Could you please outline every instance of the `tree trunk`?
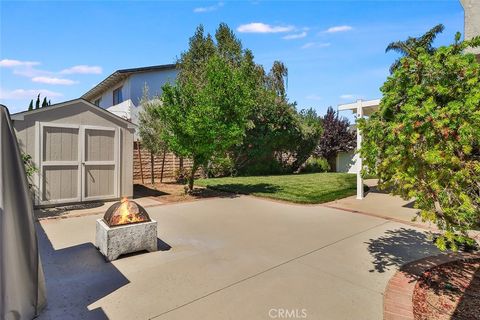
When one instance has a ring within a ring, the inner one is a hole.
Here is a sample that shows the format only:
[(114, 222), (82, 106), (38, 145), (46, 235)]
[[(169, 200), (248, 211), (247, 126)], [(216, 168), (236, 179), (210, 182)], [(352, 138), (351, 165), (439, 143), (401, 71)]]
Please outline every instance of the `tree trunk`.
[(336, 159), (337, 155), (335, 154), (336, 155), (332, 155), (328, 157), (327, 156), (327, 161), (330, 167), (329, 173), (330, 172), (336, 172), (337, 168), (336, 167)]
[(195, 162), (192, 166), (192, 168), (190, 174), (188, 178), (188, 192), (191, 193), (192, 193), (194, 186), (194, 176), (196, 171), (196, 167)]

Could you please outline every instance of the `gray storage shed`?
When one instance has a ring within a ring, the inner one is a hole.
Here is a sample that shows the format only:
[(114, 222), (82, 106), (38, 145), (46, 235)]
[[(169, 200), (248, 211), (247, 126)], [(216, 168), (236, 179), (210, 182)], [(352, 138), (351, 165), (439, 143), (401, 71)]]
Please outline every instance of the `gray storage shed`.
[(133, 193), (133, 137), (135, 126), (131, 123), (83, 99), (77, 99), (42, 108), (14, 114), (11, 116), (21, 151), (32, 157), (33, 162), (38, 169), (32, 180), (35, 190), (35, 202), (37, 206), (78, 202), (115, 199), (122, 197), (131, 197)]

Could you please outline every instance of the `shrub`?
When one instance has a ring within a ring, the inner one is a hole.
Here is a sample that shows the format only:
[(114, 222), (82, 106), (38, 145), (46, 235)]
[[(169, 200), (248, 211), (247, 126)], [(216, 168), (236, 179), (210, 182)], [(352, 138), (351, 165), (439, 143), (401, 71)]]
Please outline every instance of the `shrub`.
[(231, 158), (227, 156), (223, 157), (218, 157), (214, 158), (209, 162), (207, 166), (203, 167), (204, 176), (208, 178), (214, 177), (231, 176), (235, 175), (234, 166), (233, 162)]
[(328, 172), (330, 169), (330, 167), (327, 160), (325, 158), (311, 157), (305, 162), (305, 163), (301, 169), (300, 170), (301, 173), (309, 173)]
[(366, 166), (364, 173), (376, 174), (379, 178), (379, 187), (401, 196), (405, 199), (416, 198), (415, 207), (421, 210), (421, 220), (434, 222), (444, 232), (435, 241), (440, 249), (457, 249), (459, 243), (472, 243), (467, 231), (480, 228), (480, 65), (473, 54), (462, 53), (468, 46), (480, 46), (480, 36), (469, 41), (459, 42), (461, 34), (457, 33), (454, 44), (436, 49), (433, 53), (419, 47), (414, 55), (401, 58), (399, 65), (381, 88), (383, 95), (379, 110), (369, 118), (359, 120), (359, 126), (364, 138), (360, 152)]
[(34, 163), (33, 164), (32, 158), (29, 154), (23, 153), (21, 154), (22, 158), (25, 169), (26, 174), (29, 188), (33, 191), (33, 189), (34, 185), (31, 183), (31, 179), (33, 176), (38, 170)]

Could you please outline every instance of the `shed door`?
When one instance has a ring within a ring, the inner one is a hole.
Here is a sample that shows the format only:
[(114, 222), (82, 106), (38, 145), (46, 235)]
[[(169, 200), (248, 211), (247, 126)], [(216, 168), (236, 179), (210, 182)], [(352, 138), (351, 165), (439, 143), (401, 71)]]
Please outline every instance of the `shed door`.
[(113, 128), (82, 126), (84, 140), (83, 152), (82, 194), (82, 200), (94, 200), (99, 199), (114, 198), (118, 197), (118, 144), (118, 137), (119, 133), (117, 129)]
[(40, 155), (39, 168), (40, 182), (39, 187), (40, 203), (45, 204), (81, 201), (81, 159), (80, 136), (80, 126), (48, 124), (42, 123), (40, 126)]
[(40, 204), (49, 204), (75, 202), (113, 198), (119, 198), (119, 164), (119, 130), (115, 128), (98, 127), (75, 125), (40, 123), (40, 160), (39, 165), (40, 185)]

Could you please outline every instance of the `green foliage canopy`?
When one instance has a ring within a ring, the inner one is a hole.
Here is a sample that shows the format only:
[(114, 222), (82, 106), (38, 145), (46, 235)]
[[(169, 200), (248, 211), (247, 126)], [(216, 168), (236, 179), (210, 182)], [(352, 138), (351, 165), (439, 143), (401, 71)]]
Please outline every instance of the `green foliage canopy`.
[(480, 45), (480, 38), (459, 42), (461, 34), (457, 33), (454, 44), (429, 51), (422, 47), (417, 48), (416, 54), (401, 58), (397, 67), (381, 88), (383, 95), (379, 110), (368, 119), (361, 119), (358, 124), (364, 138), (360, 152), (366, 166), (363, 172), (377, 175), (379, 179), (379, 186), (406, 199), (416, 198), (415, 206), (421, 210), (421, 219), (436, 223), (443, 233), (435, 242), (440, 249), (451, 248), (455, 250), (458, 243), (472, 242), (468, 235), (468, 230), (478, 229), (480, 224), (480, 65), (473, 54), (463, 54), (464, 49), (470, 46), (475, 47)]
[[(156, 109), (157, 114), (164, 127), (161, 137), (172, 151), (178, 155), (193, 160), (193, 166), (189, 178), (189, 190), (193, 190), (193, 183), (194, 175), (199, 166), (206, 166), (215, 156), (222, 157), (233, 145), (241, 143), (247, 124), (247, 114), (253, 103), (251, 88), (249, 78), (252, 67), (248, 62), (238, 56), (242, 56), (242, 51), (232, 55), (224, 53), (224, 46), (215, 47), (210, 36), (203, 36), (203, 28), (199, 27), (190, 41), (190, 50), (183, 54), (178, 63), (180, 72), (176, 85), (166, 84), (163, 88), (162, 101), (163, 105)], [(227, 36), (228, 30), (221, 26), (217, 32), (217, 38)], [(224, 45), (233, 47), (235, 38), (228, 38), (233, 41), (225, 41)]]

